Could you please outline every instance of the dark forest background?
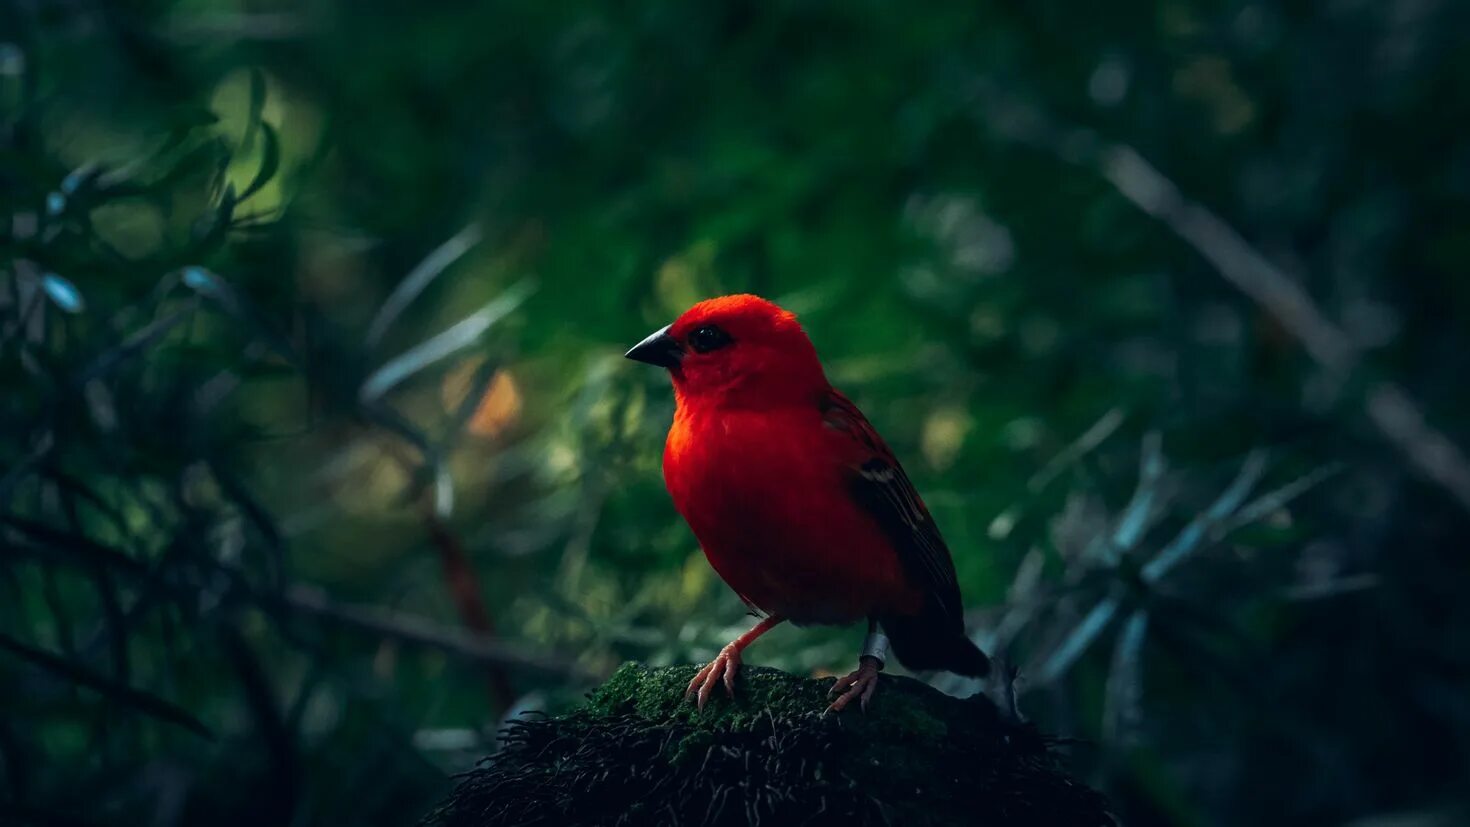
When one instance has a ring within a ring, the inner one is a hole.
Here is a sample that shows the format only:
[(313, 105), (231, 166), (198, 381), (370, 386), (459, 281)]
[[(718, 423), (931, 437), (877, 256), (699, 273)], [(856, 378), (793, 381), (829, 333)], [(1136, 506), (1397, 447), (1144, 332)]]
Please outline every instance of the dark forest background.
[[(705, 660), (747, 620), (670, 506), (657, 468), (672, 403), (664, 375), (621, 359), (621, 351), (701, 297), (753, 290), (800, 312), (836, 383), (863, 407), (905, 462), (953, 546), (976, 640), (1017, 667), (1019, 707), (1047, 731), (1074, 739), (1072, 762), (1130, 825), (1451, 825), (1470, 818), (1470, 276), (1470, 5), (1442, 0), (1172, 0), (1156, 3), (429, 3), (372, 0), (2, 0), (0, 31), (0, 822), (45, 825), (411, 824), (494, 744), (499, 722), (529, 710), (562, 710), (620, 663)], [(750, 661), (813, 675), (849, 669), (863, 630), (779, 629), (750, 651)], [(977, 687), (940, 675), (938, 686), (965, 695)]]

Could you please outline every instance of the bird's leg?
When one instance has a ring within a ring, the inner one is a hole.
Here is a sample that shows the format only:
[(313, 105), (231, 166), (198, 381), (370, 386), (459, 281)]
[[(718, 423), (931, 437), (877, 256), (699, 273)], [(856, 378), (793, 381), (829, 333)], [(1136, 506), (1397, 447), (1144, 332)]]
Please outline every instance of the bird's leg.
[(733, 699), (735, 677), (741, 665), (741, 652), (757, 638), (784, 620), (781, 616), (771, 615), (763, 619), (751, 629), (726, 645), (714, 659), (698, 671), (688, 686), (685, 697), (697, 696), (697, 706), (701, 711), (716, 686), (722, 680), (728, 693)]
[(865, 639), (858, 669), (846, 676), (837, 680), (829, 691), (829, 696), (838, 695), (828, 708), (828, 712), (839, 712), (855, 699), (859, 700), (860, 706), (864, 711), (877, 686), (879, 672), (884, 668), (890, 640), (878, 629), (877, 621), (870, 619), (868, 633)]

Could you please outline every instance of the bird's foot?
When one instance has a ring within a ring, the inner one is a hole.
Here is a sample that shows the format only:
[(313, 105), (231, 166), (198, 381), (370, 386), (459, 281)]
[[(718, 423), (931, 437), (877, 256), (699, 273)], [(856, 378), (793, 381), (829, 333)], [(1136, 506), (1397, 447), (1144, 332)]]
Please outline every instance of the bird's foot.
[(716, 658), (699, 670), (689, 684), (685, 696), (686, 700), (692, 697), (697, 697), (697, 708), (701, 711), (717, 685), (723, 682), (729, 696), (733, 699), (735, 691), (735, 677), (741, 665), (740, 650), (732, 644), (723, 648)]
[(855, 699), (859, 700), (861, 709), (865, 710), (870, 699), (875, 692), (881, 667), (881, 661), (871, 656), (862, 656), (860, 660), (859, 668), (848, 675), (837, 680), (828, 692), (829, 696), (838, 695), (828, 708), (827, 712), (839, 712)]

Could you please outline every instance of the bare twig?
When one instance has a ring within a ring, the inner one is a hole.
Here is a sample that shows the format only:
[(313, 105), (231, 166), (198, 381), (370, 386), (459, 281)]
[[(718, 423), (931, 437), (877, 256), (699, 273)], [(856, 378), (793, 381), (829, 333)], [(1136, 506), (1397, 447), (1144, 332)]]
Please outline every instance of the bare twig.
[(71, 683), (94, 691), (111, 701), (183, 728), (205, 739), (213, 739), (212, 731), (186, 710), (174, 703), (151, 693), (113, 679), (71, 659), (35, 646), (4, 634), (0, 634), (0, 650)]
[[(1362, 367), (1361, 353), (1350, 337), (1321, 311), (1299, 283), (1249, 243), (1243, 235), (1210, 209), (1184, 195), (1176, 184), (1127, 144), (1107, 142), (1090, 130), (1060, 127), (1041, 112), (1006, 97), (988, 84), (981, 84), (977, 90), (981, 122), (1000, 137), (1047, 151), (1064, 162), (1092, 169), (1137, 207), (1160, 222), (1214, 267), (1218, 274), (1260, 306), (1300, 343), (1315, 362), (1340, 379), (1356, 378)], [(1419, 405), (1397, 384), (1388, 381), (1368, 384), (1361, 398), (1366, 416), (1414, 469), (1445, 491), (1466, 510), (1470, 512), (1470, 460), (1451, 439), (1428, 422)]]
[(318, 589), (296, 585), (279, 597), (279, 603), (290, 610), (381, 637), (435, 649), (468, 661), (564, 679), (592, 681), (605, 677), (566, 658), (542, 653), (499, 640), (440, 625), (416, 616), (398, 611), (338, 603)]
[[(607, 676), (564, 657), (542, 653), (481, 634), (472, 634), (397, 611), (335, 602), (320, 589), (296, 584), (282, 592), (245, 589), (241, 596), (264, 611), (282, 611), (311, 617), (382, 637), (436, 649), (474, 663), (499, 665), (509, 669), (573, 680), (594, 681)], [(9, 515), (0, 515), (0, 521), (39, 545), (12, 543), (7, 549), (14, 554), (44, 555), (50, 561), (101, 568), (134, 582), (148, 584), (178, 601), (196, 600), (199, 592), (194, 584), (161, 578), (149, 567), (120, 550), (37, 523)], [(234, 580), (236, 572), (220, 568)]]
[[(476, 570), (457, 534), (442, 520), (438, 518), (432, 506), (425, 506), (423, 510), (423, 518), (432, 543), (439, 557), (443, 579), (465, 628), (484, 639), (492, 639), (496, 632), (494, 621), (480, 587), (480, 580)], [(501, 709), (509, 706), (514, 699), (514, 693), (503, 663), (486, 662), (487, 686), (492, 704)]]

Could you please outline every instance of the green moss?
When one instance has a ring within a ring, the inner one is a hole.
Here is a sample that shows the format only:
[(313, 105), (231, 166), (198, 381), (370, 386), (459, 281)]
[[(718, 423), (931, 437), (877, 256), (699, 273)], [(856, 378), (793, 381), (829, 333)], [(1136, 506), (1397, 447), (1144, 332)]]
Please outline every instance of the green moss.
[[(600, 688), (591, 695), (583, 711), (594, 716), (630, 712), (651, 720), (679, 721), (710, 729), (748, 726), (755, 718), (799, 716), (826, 710), (831, 680), (798, 679), (776, 669), (748, 666), (741, 669), (737, 698), (731, 701), (720, 688), (702, 711), (684, 698), (684, 692), (698, 667), (684, 666), (651, 669), (632, 663), (624, 665)], [(886, 676), (867, 713), (855, 708), (848, 712), (858, 730), (870, 735), (912, 734), (931, 739), (944, 737), (949, 727), (942, 716), (959, 708), (952, 704), (975, 703), (951, 698), (908, 678)]]
[(771, 669), (748, 666), (741, 671), (736, 700), (719, 691), (702, 712), (683, 697), (695, 667), (648, 668), (629, 663), (591, 695), (584, 707), (562, 717), (516, 723), (504, 735), (505, 749), (464, 780), (453, 796), (427, 820), (443, 827), (490, 827), (514, 824), (743, 824), (751, 822), (861, 825), (876, 824), (1108, 825), (1102, 798), (1063, 774), (1046, 741), (1031, 727), (1005, 719), (985, 697), (957, 700), (909, 678), (885, 676), (866, 713), (854, 707), (839, 714), (824, 714), (830, 681), (803, 679)]

